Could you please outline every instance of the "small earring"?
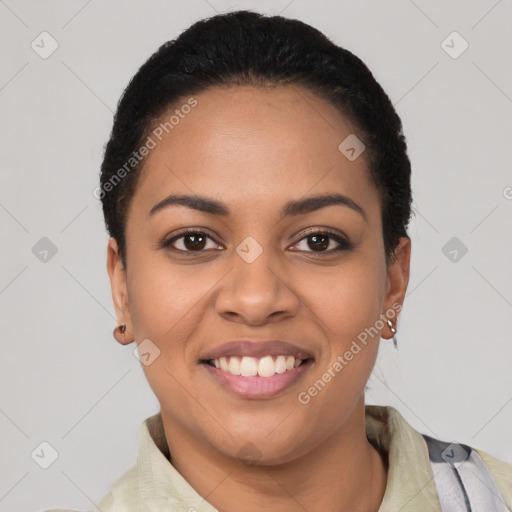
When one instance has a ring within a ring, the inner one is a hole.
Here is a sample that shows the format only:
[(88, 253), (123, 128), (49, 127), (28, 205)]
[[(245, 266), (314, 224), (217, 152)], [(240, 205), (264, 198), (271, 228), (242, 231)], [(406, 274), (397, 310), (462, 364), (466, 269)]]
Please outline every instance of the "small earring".
[(393, 335), (393, 341), (394, 347), (397, 351), (398, 349), (397, 344), (397, 340), (395, 335), (397, 331), (396, 332), (396, 328), (393, 327), (393, 322), (392, 324), (391, 320), (387, 319), (387, 323)]
[(113, 334), (115, 338), (116, 336), (117, 331), (119, 331), (121, 335), (123, 335), (124, 337), (126, 330), (126, 325), (124, 324), (120, 324), (114, 329)]

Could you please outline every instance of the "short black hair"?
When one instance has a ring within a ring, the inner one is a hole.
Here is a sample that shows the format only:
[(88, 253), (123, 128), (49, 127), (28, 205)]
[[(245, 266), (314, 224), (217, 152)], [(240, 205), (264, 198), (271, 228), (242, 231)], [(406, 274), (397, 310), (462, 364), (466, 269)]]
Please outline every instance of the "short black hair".
[(106, 145), (100, 178), (100, 194), (107, 231), (117, 242), (122, 261), (126, 269), (126, 217), (144, 162), (133, 159), (133, 155), (141, 146), (154, 123), (165, 111), (185, 98), (215, 86), (244, 85), (302, 85), (334, 105), (358, 130), (357, 136), (363, 141), (371, 177), (380, 193), (385, 257), (388, 265), (401, 236), (408, 237), (406, 230), (410, 219), (412, 198), (410, 180), (411, 168), (401, 121), (387, 95), (364, 63), (351, 52), (335, 44), (320, 31), (301, 21), (280, 16), (268, 16), (246, 10), (238, 10), (197, 21), (175, 39), (164, 43), (140, 68), (128, 84), (118, 104), (110, 137)]

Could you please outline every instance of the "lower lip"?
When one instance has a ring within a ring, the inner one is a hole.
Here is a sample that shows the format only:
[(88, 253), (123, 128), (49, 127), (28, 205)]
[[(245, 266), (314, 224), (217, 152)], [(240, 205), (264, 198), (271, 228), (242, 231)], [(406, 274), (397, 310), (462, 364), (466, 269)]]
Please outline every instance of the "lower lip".
[(219, 382), (238, 395), (247, 398), (265, 398), (274, 396), (280, 393), (289, 387), (299, 379), (313, 364), (313, 359), (310, 359), (298, 367), (270, 377), (250, 376), (252, 377), (237, 376), (223, 370), (217, 368), (206, 363), (201, 363), (213, 377)]

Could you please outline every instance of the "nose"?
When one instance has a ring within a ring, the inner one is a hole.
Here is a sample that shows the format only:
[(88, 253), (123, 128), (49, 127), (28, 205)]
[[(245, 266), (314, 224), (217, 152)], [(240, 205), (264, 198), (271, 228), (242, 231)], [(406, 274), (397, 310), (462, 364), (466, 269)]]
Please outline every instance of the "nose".
[(218, 314), (228, 320), (255, 326), (278, 321), (295, 316), (300, 308), (300, 301), (289, 280), (291, 275), (286, 275), (281, 266), (270, 259), (270, 250), (264, 250), (255, 260), (249, 263), (237, 254), (233, 254), (233, 268), (222, 282), (222, 287), (216, 295), (216, 310)]

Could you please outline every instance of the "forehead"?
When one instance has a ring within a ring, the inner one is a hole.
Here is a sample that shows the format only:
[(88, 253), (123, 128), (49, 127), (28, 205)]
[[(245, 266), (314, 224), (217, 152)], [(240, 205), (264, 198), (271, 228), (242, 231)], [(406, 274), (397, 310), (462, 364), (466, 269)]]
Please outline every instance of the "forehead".
[(364, 153), (352, 162), (339, 150), (340, 143), (350, 136), (356, 134), (356, 129), (332, 104), (302, 86), (290, 85), (269, 88), (246, 86), (214, 87), (192, 97), (186, 97), (166, 111), (156, 122), (150, 135), (154, 146), (146, 157), (131, 209), (143, 209), (147, 212), (157, 202), (173, 192), (204, 195), (229, 203), (232, 211), (250, 205), (277, 211), (286, 200), (314, 193), (337, 192), (349, 195), (357, 202), (373, 203), (367, 209), (378, 208), (378, 194), (369, 174)]

